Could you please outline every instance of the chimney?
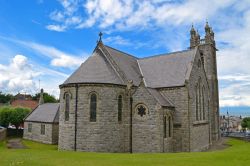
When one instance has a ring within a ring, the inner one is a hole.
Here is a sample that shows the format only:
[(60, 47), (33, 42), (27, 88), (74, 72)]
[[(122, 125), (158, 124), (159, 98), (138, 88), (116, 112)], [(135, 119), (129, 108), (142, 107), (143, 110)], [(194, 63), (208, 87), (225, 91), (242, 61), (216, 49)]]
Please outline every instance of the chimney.
[(41, 89), (39, 101), (39, 105), (40, 105), (44, 104), (43, 91), (43, 89)]

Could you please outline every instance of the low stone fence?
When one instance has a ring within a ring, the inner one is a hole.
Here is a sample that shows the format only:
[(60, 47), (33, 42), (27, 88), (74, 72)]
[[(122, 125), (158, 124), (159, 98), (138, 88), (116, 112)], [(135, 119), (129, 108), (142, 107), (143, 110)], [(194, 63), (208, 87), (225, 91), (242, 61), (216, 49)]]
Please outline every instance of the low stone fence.
[(5, 140), (6, 136), (6, 129), (0, 129), (0, 141)]
[(221, 136), (227, 137), (236, 138), (241, 140), (248, 141), (250, 142), (250, 135), (246, 133), (242, 132), (234, 132), (226, 133), (226, 132)]

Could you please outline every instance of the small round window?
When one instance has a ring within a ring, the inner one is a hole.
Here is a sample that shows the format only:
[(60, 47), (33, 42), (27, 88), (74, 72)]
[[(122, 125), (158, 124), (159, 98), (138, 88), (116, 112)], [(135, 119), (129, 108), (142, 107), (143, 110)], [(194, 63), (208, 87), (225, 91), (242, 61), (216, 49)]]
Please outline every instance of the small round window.
[(135, 109), (135, 116), (141, 119), (145, 118), (148, 114), (148, 110), (146, 106), (143, 104), (138, 104)]

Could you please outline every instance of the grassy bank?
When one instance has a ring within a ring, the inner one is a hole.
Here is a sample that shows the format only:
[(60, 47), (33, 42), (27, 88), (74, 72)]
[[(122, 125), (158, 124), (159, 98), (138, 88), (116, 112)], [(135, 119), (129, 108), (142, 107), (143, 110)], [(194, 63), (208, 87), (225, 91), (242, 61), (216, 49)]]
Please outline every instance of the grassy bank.
[(132, 154), (110, 153), (91, 153), (79, 152), (61, 151), (57, 151), (57, 146), (53, 145), (47, 145), (25, 140), (23, 142), (29, 149), (17, 149), (15, 150), (6, 148), (6, 143), (2, 142), (0, 144), (0, 166), (7, 165), (29, 165), (27, 166), (34, 165), (36, 166), (41, 165), (58, 165), (62, 166), (67, 165), (85, 165), (90, 166), (105, 165), (109, 166), (126, 165), (140, 165), (144, 166), (151, 165), (162, 165), (185, 166), (227, 166), (231, 165), (234, 166), (238, 166), (249, 165), (250, 161), (250, 143), (238, 140), (232, 139), (228, 142), (231, 146), (228, 148), (220, 151), (206, 152), (180, 153), (156, 154)]

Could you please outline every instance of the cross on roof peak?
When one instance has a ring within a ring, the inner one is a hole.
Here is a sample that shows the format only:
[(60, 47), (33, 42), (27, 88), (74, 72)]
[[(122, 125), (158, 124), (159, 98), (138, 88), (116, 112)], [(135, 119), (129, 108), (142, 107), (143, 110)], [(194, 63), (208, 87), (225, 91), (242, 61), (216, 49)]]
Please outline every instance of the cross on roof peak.
[(99, 35), (99, 42), (102, 41), (102, 36), (103, 34), (100, 30)]

